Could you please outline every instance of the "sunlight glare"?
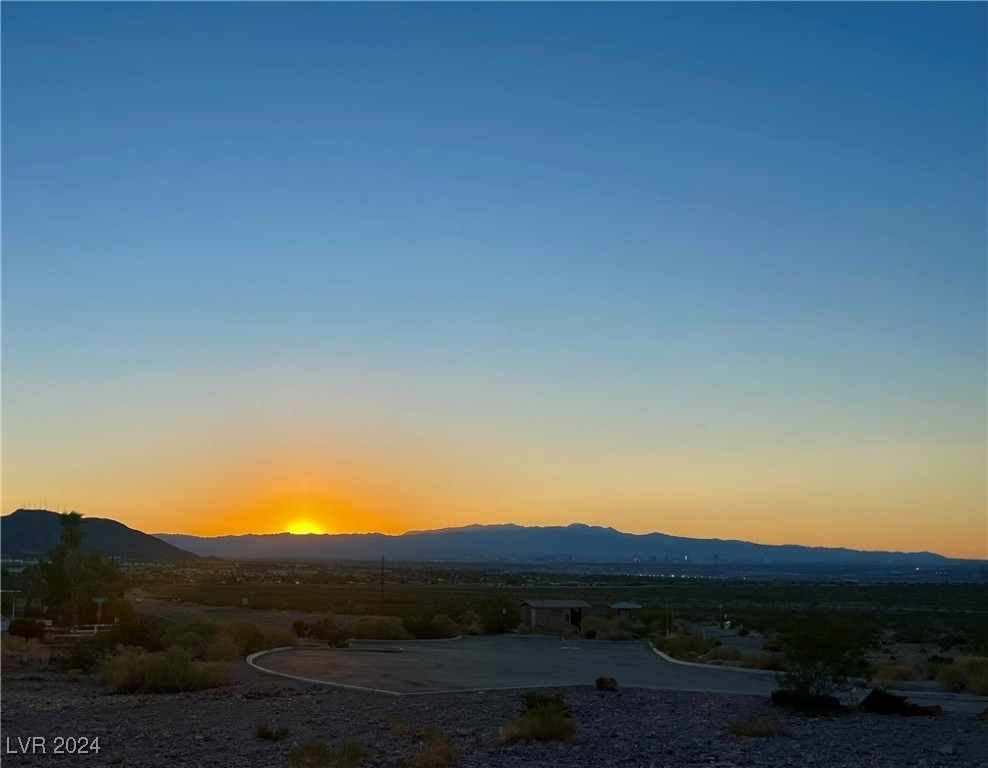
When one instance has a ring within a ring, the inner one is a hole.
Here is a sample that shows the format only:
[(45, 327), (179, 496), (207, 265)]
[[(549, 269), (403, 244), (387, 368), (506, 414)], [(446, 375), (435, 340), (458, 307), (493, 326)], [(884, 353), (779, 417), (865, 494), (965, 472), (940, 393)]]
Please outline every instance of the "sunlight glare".
[(313, 520), (306, 518), (300, 518), (293, 521), (288, 525), (287, 529), (289, 533), (298, 535), (307, 534), (325, 534), (325, 529)]

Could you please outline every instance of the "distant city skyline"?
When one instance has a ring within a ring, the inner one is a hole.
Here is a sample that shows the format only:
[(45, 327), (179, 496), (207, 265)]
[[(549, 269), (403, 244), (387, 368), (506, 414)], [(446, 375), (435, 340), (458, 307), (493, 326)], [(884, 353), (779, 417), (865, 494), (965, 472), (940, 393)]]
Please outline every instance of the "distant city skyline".
[(466, 524), (605, 525), (627, 532), (988, 557), (987, 7), (974, 3), (286, 4), (3, 3), (2, 7), (3, 207), (3, 512), (33, 503), (116, 519), (140, 530), (210, 535), (296, 531), (393, 533)]

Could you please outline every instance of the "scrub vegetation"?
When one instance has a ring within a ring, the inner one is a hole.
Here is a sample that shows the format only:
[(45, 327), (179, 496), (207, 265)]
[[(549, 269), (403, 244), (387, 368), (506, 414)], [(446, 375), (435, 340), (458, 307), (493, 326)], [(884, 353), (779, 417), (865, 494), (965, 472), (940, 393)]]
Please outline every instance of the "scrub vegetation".
[(523, 696), (523, 708), (515, 718), (500, 729), (501, 740), (506, 743), (513, 743), (519, 741), (556, 741), (575, 742), (577, 738), (577, 725), (562, 695), (557, 694), (553, 695), (536, 693), (528, 693)]
[[(379, 565), (335, 564), (197, 563), (178, 566), (150, 566), (131, 572), (132, 579), (157, 598), (205, 605), (240, 607), (246, 597), (250, 608), (299, 611), (335, 616), (338, 628), (345, 626), (340, 617), (394, 616), (411, 636), (420, 637), (433, 633), (425, 627), (442, 616), (457, 624), (462, 634), (498, 634), (513, 631), (522, 620), (517, 604), (526, 599), (584, 599), (593, 607), (585, 616), (584, 637), (589, 629), (597, 639), (622, 639), (628, 633), (637, 638), (684, 634), (694, 623), (715, 622), (726, 613), (735, 627), (761, 631), (769, 640), (765, 652), (780, 653), (782, 636), (829, 619), (856, 626), (866, 625), (893, 643), (923, 643), (935, 654), (959, 647), (968, 655), (988, 655), (988, 610), (982, 584), (806, 583), (739, 581), (645, 575), (560, 573), (552, 570), (518, 571), (410, 564), (392, 565), (385, 568), (383, 600)], [(618, 620), (609, 604), (630, 598), (644, 607), (630, 620)], [(758, 656), (740, 660), (742, 664), (772, 669), (776, 661)], [(681, 641), (698, 657), (709, 651), (694, 647), (695, 641)]]

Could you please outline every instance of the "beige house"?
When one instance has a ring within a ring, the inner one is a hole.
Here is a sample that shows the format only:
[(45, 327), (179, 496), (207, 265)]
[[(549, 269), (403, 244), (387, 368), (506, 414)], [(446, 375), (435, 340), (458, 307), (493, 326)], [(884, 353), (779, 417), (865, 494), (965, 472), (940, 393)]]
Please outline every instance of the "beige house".
[(522, 609), (522, 621), (538, 631), (561, 631), (569, 625), (579, 629), (582, 621), (584, 609), (589, 609), (590, 605), (584, 601), (578, 600), (527, 600), (519, 604)]

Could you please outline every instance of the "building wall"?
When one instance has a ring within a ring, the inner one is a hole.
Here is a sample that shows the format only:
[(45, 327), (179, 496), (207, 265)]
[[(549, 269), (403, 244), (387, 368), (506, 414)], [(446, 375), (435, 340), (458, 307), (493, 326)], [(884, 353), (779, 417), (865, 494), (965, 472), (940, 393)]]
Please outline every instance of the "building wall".
[(536, 608), (528, 607), (526, 617), (528, 624), (539, 630), (560, 631), (574, 624), (574, 618), (579, 625), (579, 614), (575, 615), (572, 609), (566, 608)]

